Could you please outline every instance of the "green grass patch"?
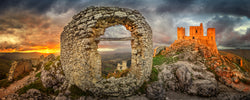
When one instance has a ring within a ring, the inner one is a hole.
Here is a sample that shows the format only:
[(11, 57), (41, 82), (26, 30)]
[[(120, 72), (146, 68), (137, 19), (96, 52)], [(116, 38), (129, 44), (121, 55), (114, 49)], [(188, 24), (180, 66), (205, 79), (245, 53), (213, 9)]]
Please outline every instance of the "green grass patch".
[(157, 56), (153, 58), (153, 66), (158, 65), (160, 65), (164, 63), (164, 61), (165, 63), (167, 59), (164, 55), (160, 55), (158, 56)]
[(154, 67), (152, 67), (152, 71), (150, 77), (149, 76), (149, 81), (145, 81), (141, 87), (137, 90), (135, 91), (138, 95), (138, 93), (144, 93), (142, 94), (146, 93), (147, 85), (152, 83), (153, 82), (158, 81), (158, 77), (159, 71)]
[(41, 72), (38, 73), (34, 76), (40, 78), (41, 76)]
[(59, 92), (58, 91), (54, 91), (54, 89), (52, 88), (45, 88), (42, 84), (42, 83), (41, 79), (39, 79), (34, 82), (30, 84), (25, 86), (17, 91), (18, 94), (20, 95), (25, 93), (30, 89), (36, 89), (42, 92), (43, 93), (47, 94), (48, 95), (49, 94), (58, 95)]
[(138, 93), (145, 94), (146, 92), (147, 86), (149, 83), (145, 81), (139, 89), (135, 91), (136, 94), (140, 94)]
[(177, 56), (178, 55), (182, 53), (184, 52), (178, 52), (180, 51), (176, 52)]
[(164, 63), (165, 61), (166, 63), (167, 64), (173, 63), (178, 61), (178, 58), (176, 57), (171, 57), (173, 56), (169, 57), (165, 57), (164, 55), (160, 55), (153, 58), (153, 66), (158, 65), (160, 65)]
[(44, 67), (45, 70), (50, 70), (51, 68), (50, 67), (53, 63), (53, 61), (50, 61), (46, 63)]
[(94, 96), (92, 92), (88, 91), (83, 91), (75, 85), (71, 85), (69, 89), (71, 93), (70, 96), (70, 98), (74, 100), (77, 99), (82, 96)]
[(250, 80), (247, 80), (244, 78), (241, 79), (240, 77), (240, 81), (246, 84), (250, 84)]
[(158, 77), (159, 71), (154, 67), (152, 67), (152, 71), (150, 77), (149, 76), (150, 80), (149, 81), (151, 82), (158, 81)]
[(109, 67), (105, 67), (107, 68), (104, 68), (104, 70), (109, 71), (113, 69)]
[(8, 87), (11, 83), (14, 83), (7, 80), (9, 79), (3, 79), (1, 80), (0, 81), (0, 87), (4, 87), (4, 88)]
[(233, 64), (242, 72), (248, 72), (243, 68), (238, 65), (239, 64), (234, 63)]
[(219, 67), (228, 67), (226, 65), (222, 65)]
[(56, 59), (56, 61), (60, 60), (60, 56), (57, 56)]

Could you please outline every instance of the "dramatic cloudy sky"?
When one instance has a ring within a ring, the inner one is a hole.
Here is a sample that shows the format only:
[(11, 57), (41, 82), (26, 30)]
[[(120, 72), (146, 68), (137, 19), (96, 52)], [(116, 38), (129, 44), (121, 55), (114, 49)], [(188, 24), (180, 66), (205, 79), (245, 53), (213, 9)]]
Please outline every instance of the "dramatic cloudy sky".
[[(60, 34), (63, 30), (63, 27), (70, 21), (72, 16), (85, 8), (89, 6), (116, 6), (130, 8), (139, 10), (143, 14), (153, 30), (153, 38), (154, 46), (163, 45), (168, 45), (177, 39), (176, 32), (178, 26), (186, 27), (186, 33), (187, 35), (189, 26), (197, 26), (202, 22), (205, 28), (212, 27), (216, 28), (216, 40), (218, 48), (236, 48), (234, 47), (246, 48), (250, 47), (250, 0), (0, 0), (0, 52), (53, 52), (58, 52), (60, 47)], [(124, 35), (128, 34), (124, 27), (120, 26), (115, 27), (106, 30), (107, 35), (111, 37), (113, 33)], [(99, 47), (106, 48), (102, 50), (108, 50), (116, 48), (121, 49), (122, 46), (126, 46), (129, 42), (122, 45), (118, 42), (111, 45), (105, 42)]]

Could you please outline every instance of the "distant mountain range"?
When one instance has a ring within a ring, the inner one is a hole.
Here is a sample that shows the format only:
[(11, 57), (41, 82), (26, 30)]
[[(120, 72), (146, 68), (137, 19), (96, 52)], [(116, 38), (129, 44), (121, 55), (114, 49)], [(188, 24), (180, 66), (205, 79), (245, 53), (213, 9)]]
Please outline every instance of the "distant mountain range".
[[(16, 52), (14, 53), (0, 53), (0, 58), (3, 58), (12, 60), (27, 59), (38, 58), (42, 55), (46, 56), (51, 54), (35, 53), (37, 52), (31, 53), (20, 53)], [(60, 54), (53, 54), (57, 56), (58, 55)]]

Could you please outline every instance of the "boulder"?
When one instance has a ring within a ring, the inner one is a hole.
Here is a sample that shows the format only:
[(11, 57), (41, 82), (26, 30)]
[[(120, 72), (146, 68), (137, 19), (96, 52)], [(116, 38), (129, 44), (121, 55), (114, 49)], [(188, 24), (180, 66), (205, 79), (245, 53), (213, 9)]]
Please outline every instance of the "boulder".
[(65, 96), (61, 93), (59, 93), (57, 97), (56, 96), (55, 100), (68, 100), (66, 96)]
[(45, 57), (41, 56), (40, 59), (43, 59), (44, 62), (53, 61), (56, 59), (55, 56), (56, 55), (51, 54), (49, 55), (48, 56), (44, 58)]
[(21, 95), (15, 94), (10, 94), (3, 98), (1, 99), (6, 100), (52, 100), (52, 98), (40, 92), (39, 90), (35, 89), (29, 89), (27, 92)]
[(159, 79), (159, 82), (162, 82), (164, 86), (167, 90), (180, 91), (185, 92), (189, 94), (203, 96), (215, 96), (218, 91), (217, 92), (218, 85), (217, 87), (217, 82), (215, 78), (214, 74), (208, 71), (204, 65), (197, 65), (190, 63), (192, 62), (184, 61), (179, 61), (175, 63), (167, 65), (164, 64), (159, 66), (155, 66), (160, 70), (158, 77)]
[(168, 47), (166, 46), (159, 46), (155, 48), (154, 51), (154, 56), (158, 55), (161, 51), (166, 49)]
[(23, 61), (15, 61), (13, 62), (9, 71), (9, 75), (8, 80), (11, 81), (15, 79), (19, 76), (23, 74), (28, 73), (31, 71), (32, 71), (32, 64), (30, 60), (25, 60)]
[[(49, 88), (53, 88), (55, 90), (65, 90), (67, 88), (68, 84), (69, 83), (65, 81), (65, 77), (64, 72), (62, 68), (61, 63), (59, 59), (55, 59), (55, 58), (52, 54), (50, 57), (50, 55), (46, 57), (43, 63), (42, 67), (41, 76), (41, 80), (44, 87)], [(51, 63), (48, 63), (49, 62)]]
[(54, 76), (50, 73), (48, 72), (50, 71), (43, 70), (41, 73), (41, 79), (44, 87), (49, 88), (50, 88), (56, 85), (57, 83), (58, 85), (58, 81), (54, 78), (56, 77), (52, 77)]
[(164, 88), (162, 83), (158, 82), (154, 82), (148, 86), (147, 89), (147, 97), (152, 100), (164, 100), (165, 96), (165, 88)]

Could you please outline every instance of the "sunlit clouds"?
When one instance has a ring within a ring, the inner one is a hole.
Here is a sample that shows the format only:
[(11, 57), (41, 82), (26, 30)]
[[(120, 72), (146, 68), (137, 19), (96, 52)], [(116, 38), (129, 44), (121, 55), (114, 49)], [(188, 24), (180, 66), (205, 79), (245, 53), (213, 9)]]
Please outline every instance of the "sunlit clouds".
[[(205, 34), (206, 32), (206, 28), (211, 27), (216, 28), (216, 43), (219, 48), (250, 48), (250, 4), (250, 0), (220, 0), (218, 1), (210, 0), (139, 0), (67, 0), (5, 0), (0, 2), (0, 52), (21, 52), (26, 53), (30, 52), (51, 53), (60, 53), (60, 35), (64, 28), (72, 19), (71, 17), (79, 12), (89, 6), (115, 6), (129, 8), (138, 10), (143, 15), (153, 31), (153, 42), (154, 47), (161, 45), (169, 45), (177, 39), (176, 33), (177, 27), (186, 27), (186, 33), (188, 36), (189, 30), (189, 26), (196, 26), (200, 23), (203, 23)], [(130, 41), (125, 42), (99, 42), (99, 52), (109, 51), (113, 52), (120, 51), (131, 51)], [(131, 33), (122, 25), (107, 28), (104, 35), (101, 37), (130, 37)]]

